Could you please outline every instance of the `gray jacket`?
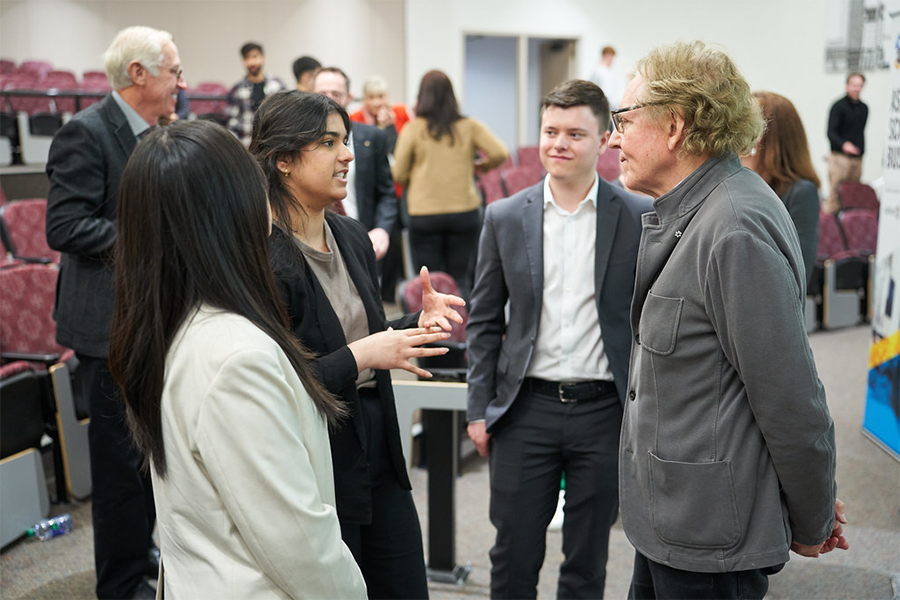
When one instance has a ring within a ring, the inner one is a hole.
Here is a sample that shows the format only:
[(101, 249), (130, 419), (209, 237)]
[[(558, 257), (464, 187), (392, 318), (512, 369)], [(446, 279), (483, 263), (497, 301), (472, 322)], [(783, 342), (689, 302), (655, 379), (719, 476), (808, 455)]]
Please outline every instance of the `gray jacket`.
[(620, 506), (625, 531), (632, 544), (649, 559), (680, 569), (698, 572), (720, 572), (761, 568), (787, 562), (791, 540), (810, 545), (823, 542), (832, 531), (835, 497), (835, 452), (833, 427), (804, 328), (805, 273), (796, 231), (782, 202), (756, 174), (742, 167), (734, 155), (710, 159), (676, 187), (654, 202), (655, 212), (644, 216), (631, 321), (635, 333), (620, 450)]

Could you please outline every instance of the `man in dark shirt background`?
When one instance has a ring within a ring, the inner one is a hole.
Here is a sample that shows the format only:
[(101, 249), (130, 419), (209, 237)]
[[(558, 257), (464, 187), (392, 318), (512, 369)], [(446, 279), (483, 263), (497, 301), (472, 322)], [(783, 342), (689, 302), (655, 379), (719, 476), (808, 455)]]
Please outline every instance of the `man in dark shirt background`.
[(860, 95), (865, 83), (865, 76), (857, 71), (848, 75), (846, 82), (846, 95), (833, 104), (830, 112), (827, 133), (831, 148), (831, 153), (828, 159), (829, 182), (830, 186), (829, 193), (823, 204), (823, 211), (833, 214), (839, 211), (838, 183), (845, 180), (859, 181), (861, 176), (862, 156), (865, 150), (864, 131), (868, 115), (868, 106), (860, 100)]
[(265, 55), (261, 45), (254, 42), (248, 42), (242, 46), (241, 53), (247, 75), (230, 90), (228, 102), (231, 108), (231, 112), (228, 129), (233, 132), (245, 146), (249, 146), (251, 137), (253, 116), (256, 110), (265, 97), (275, 92), (285, 89), (285, 85), (280, 79), (266, 75), (265, 70)]

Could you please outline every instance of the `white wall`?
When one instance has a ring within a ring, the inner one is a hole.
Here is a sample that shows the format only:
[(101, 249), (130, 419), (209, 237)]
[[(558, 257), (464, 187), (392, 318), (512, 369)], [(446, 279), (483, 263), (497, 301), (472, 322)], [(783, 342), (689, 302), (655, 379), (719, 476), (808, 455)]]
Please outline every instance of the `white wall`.
[(399, 101), (406, 95), (405, 84), (404, 0), (305, 0), (282, 1), (260, 0), (0, 0), (0, 56), (19, 62), (28, 59), (50, 60), (57, 68), (79, 72), (101, 68), (100, 57), (119, 29), (132, 25), (147, 25), (170, 31), (174, 35), (189, 84), (210, 80), (232, 85), (244, 75), (239, 49), (245, 41), (257, 41), (265, 47), (267, 58), (267, 70), (292, 86), (294, 82), (291, 66), (294, 59), (305, 54), (313, 55), (324, 64), (341, 66), (351, 78), (351, 91), (360, 96), (363, 79), (377, 72), (388, 80), (394, 97)]
[[(445, 69), (459, 91), (463, 83), (464, 39), (466, 33), (578, 38), (580, 72), (585, 76), (598, 58), (600, 47), (611, 44), (618, 50), (618, 62), (630, 65), (655, 46), (680, 40), (700, 39), (721, 45), (734, 59), (754, 89), (772, 90), (793, 100), (803, 120), (815, 165), (823, 182), (828, 182), (824, 156), (830, 151), (825, 133), (830, 105), (844, 93), (844, 77), (840, 74), (826, 74), (823, 67), (829, 3), (822, 0), (558, 0), (551, 3), (537, 0), (411, 0), (406, 3), (406, 47), (412, 50), (407, 55), (407, 90), (414, 90), (421, 75), (431, 68)], [(867, 86), (862, 95), (870, 110), (862, 180), (869, 181), (881, 176), (887, 117), (888, 71), (867, 72)]]
[[(47, 58), (59, 67), (78, 71), (99, 66), (99, 57), (119, 28), (134, 24), (145, 24), (169, 30), (175, 35), (189, 83), (207, 79), (232, 84), (244, 74), (237, 49), (247, 40), (257, 40), (266, 47), (269, 71), (291, 82), (290, 62), (301, 54), (313, 54), (324, 63), (341, 65), (352, 78), (352, 91), (359, 93), (363, 78), (377, 71), (389, 80), (395, 101), (414, 102), (421, 75), (434, 67), (445, 71), (452, 79), (459, 99), (465, 98), (464, 79), (465, 33), (578, 39), (578, 70), (585, 76), (597, 59), (599, 48), (607, 44), (617, 47), (619, 64), (631, 64), (658, 44), (696, 38), (721, 44), (737, 62), (754, 89), (767, 89), (787, 96), (795, 103), (805, 124), (815, 164), (823, 181), (827, 174), (823, 157), (829, 152), (825, 130), (829, 106), (843, 94), (843, 75), (824, 73), (823, 61), (831, 2), (817, 0), (475, 0), (0, 0), (0, 55), (19, 61), (30, 58)], [(863, 96), (870, 109), (863, 177), (866, 182), (880, 176), (887, 121), (888, 71), (869, 72)]]
[(467, 107), (464, 113), (473, 116), (485, 123), (511, 150), (518, 146), (517, 126), (518, 122), (517, 49), (518, 39), (513, 37), (487, 37), (473, 36), (466, 43), (465, 86), (464, 95), (458, 94), (458, 100)]

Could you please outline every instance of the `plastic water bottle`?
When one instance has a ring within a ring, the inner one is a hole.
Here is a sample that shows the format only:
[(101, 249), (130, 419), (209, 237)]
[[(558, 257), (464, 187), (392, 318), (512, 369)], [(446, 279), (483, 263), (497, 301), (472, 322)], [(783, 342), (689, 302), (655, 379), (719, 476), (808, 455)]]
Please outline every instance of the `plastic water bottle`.
[(67, 513), (39, 521), (31, 528), (27, 530), (27, 537), (36, 537), (42, 541), (46, 541), (54, 537), (60, 536), (73, 531), (73, 524), (70, 515)]

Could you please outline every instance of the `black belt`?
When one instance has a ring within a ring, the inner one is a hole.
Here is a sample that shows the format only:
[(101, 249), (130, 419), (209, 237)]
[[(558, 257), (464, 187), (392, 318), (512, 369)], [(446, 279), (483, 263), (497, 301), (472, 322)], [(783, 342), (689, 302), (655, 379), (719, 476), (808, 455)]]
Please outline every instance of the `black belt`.
[(594, 400), (617, 393), (614, 382), (607, 380), (599, 380), (580, 382), (562, 382), (548, 381), (530, 377), (526, 377), (523, 383), (523, 388), (535, 394), (554, 398), (564, 403), (569, 403), (581, 401)]

